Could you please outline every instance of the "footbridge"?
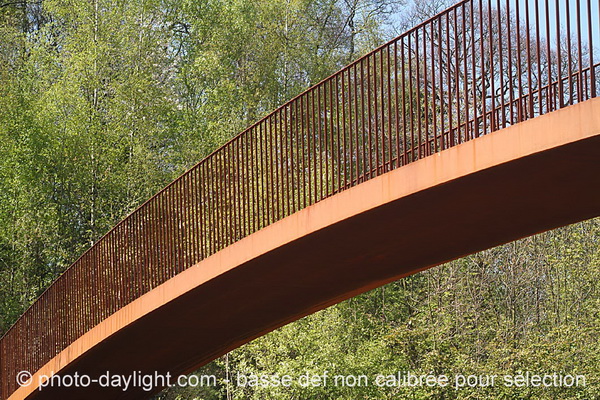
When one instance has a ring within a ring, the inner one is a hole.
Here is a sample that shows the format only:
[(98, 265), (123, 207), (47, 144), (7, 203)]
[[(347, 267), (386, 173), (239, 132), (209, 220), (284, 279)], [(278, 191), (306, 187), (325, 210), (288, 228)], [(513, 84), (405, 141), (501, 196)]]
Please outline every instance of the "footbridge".
[[(245, 343), (283, 325), (355, 295), (441, 263), (529, 235), (600, 215), (600, 101), (597, 83), (600, 1), (469, 0), (460, 2), (359, 59), (289, 101), (229, 141), (139, 207), (92, 246), (53, 283), (0, 340), (0, 386), (2, 399), (136, 399), (150, 396), (141, 388), (49, 388), (37, 391), (38, 378), (55, 374), (121, 374), (188, 373)], [(26, 380), (20, 371), (29, 371), (33, 376)]]

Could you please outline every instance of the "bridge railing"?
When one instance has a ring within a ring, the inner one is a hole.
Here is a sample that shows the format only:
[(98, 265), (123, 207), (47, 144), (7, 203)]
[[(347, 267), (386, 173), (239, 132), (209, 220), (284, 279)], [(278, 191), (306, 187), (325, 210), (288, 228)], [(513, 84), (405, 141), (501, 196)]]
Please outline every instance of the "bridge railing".
[(16, 374), (22, 370), (34, 372), (102, 320), (185, 269), (254, 232), (316, 202), (389, 171), (477, 137), (598, 95), (597, 77), (600, 72), (595, 44), (600, 34), (600, 1), (573, 1), (472, 0), (460, 2), (368, 54), (289, 101), (225, 144), (143, 204), (106, 234), (61, 275), (5, 334), (0, 343), (0, 379), (2, 399), (17, 390)]

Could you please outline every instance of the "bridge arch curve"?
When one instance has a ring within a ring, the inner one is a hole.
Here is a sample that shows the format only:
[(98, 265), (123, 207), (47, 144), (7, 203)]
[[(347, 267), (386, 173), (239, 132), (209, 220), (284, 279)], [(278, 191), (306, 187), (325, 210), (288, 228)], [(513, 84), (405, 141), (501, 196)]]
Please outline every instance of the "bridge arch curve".
[[(53, 373), (99, 375), (107, 371), (116, 374), (168, 372), (173, 376), (190, 372), (213, 359), (280, 326), (360, 293), (416, 272), (465, 255), (532, 234), (600, 215), (600, 178), (598, 172), (600, 148), (600, 99), (594, 99), (519, 124), (446, 150), (370, 180), (299, 211), (229, 246), (165, 282), (124, 307), (76, 340), (40, 369), (34, 377)], [(46, 388), (39, 393), (32, 387), (21, 387), (8, 399), (63, 398), (144, 398), (149, 394), (140, 388), (123, 392), (117, 388), (92, 391), (82, 389)]]
[[(514, 20), (508, 8), (493, 9), (493, 1), (460, 0), (455, 5), (372, 51), (284, 104), (229, 141), (147, 201), (94, 244), (43, 293), (0, 340), (0, 390), (2, 399), (87, 398), (139, 399), (149, 395), (144, 390), (49, 388), (37, 392), (34, 386), (17, 386), (16, 372), (29, 369), (35, 376), (78, 373), (96, 377), (107, 371), (129, 375), (132, 371), (183, 374), (258, 336), (319, 309), (404, 276), (483, 249), (600, 214), (600, 102), (597, 81), (600, 65), (592, 54), (596, 28), (590, 23), (565, 47), (561, 40), (569, 27), (555, 26), (556, 39), (546, 40), (546, 51), (530, 52), (531, 41), (516, 40), (488, 29)], [(595, 10), (588, 1), (576, 14), (589, 22)], [(540, 33), (543, 26), (526, 18), (521, 27)], [(546, 19), (560, 21), (560, 7), (545, 10)], [(584, 44), (591, 50), (586, 60), (581, 54)], [(512, 57), (514, 50), (528, 57)], [(480, 46), (469, 46), (463, 36)]]

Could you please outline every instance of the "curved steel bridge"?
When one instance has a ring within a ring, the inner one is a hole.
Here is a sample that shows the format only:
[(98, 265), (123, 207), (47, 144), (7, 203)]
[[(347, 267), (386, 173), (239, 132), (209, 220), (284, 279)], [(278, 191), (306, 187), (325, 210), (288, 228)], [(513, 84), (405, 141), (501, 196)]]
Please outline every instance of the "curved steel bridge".
[(119, 388), (59, 389), (17, 385), (17, 373), (24, 370), (34, 373), (33, 382), (43, 375), (123, 373), (187, 373), (225, 353), (284, 324), (365, 291), (438, 264), (521, 237), (600, 215), (600, 104), (597, 77), (600, 71), (597, 61), (600, 11), (599, 0), (575, 1), (468, 0), (459, 3), (359, 59), (275, 110), (200, 162), (129, 215), (72, 264), (20, 318), (0, 341), (0, 382), (2, 399), (146, 398), (149, 394), (138, 387), (124, 392)]

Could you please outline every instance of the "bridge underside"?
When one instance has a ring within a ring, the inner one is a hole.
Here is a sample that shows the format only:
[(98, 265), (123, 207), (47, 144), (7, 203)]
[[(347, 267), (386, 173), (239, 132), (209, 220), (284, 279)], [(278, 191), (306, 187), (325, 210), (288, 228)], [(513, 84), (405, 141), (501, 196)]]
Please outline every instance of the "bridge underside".
[[(458, 146), (383, 175), (307, 208), (239, 242), (182, 273), (103, 322), (46, 365), (39, 373), (57, 371), (99, 376), (107, 371), (116, 374), (167, 372), (174, 374), (189, 372), (232, 349), (287, 323), (363, 292), (444, 262), (529, 235), (600, 215), (600, 100), (594, 99), (520, 124)], [(103, 399), (108, 398), (136, 399), (149, 397), (143, 390), (101, 389), (94, 385), (88, 390), (47, 388), (40, 392), (20, 388), (11, 398)]]

